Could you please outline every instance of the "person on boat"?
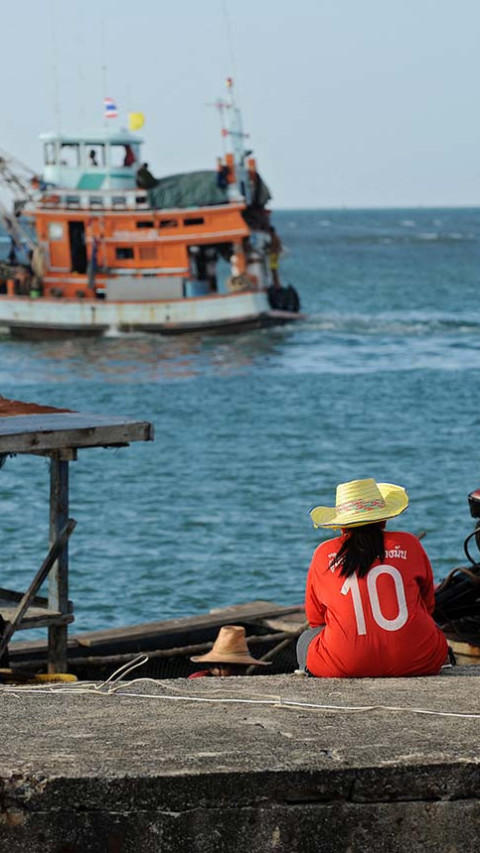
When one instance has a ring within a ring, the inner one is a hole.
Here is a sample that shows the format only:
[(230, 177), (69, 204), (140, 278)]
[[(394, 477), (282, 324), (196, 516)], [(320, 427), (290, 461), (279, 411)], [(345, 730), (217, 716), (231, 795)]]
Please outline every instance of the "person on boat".
[(217, 279), (217, 253), (215, 247), (205, 247), (205, 270), (210, 292), (217, 292), (218, 288)]
[(125, 144), (125, 154), (123, 164), (124, 167), (130, 167), (136, 162), (136, 158), (133, 150), (130, 144)]
[(136, 176), (136, 182), (138, 187), (142, 189), (148, 189), (156, 186), (157, 182), (156, 180), (148, 168), (148, 163), (143, 163), (137, 171)]
[(250, 655), (247, 645), (245, 627), (235, 625), (227, 625), (220, 628), (218, 635), (210, 652), (200, 656), (194, 656), (190, 658), (191, 662), (208, 664), (206, 669), (195, 672), (189, 676), (190, 679), (208, 676), (234, 676), (245, 675), (249, 666), (268, 666), (270, 662), (260, 661)]
[(95, 150), (91, 149), (89, 152), (89, 163), (90, 167), (98, 167), (97, 155)]
[(10, 247), (8, 255), (8, 263), (13, 266), (17, 264), (18, 262), (17, 247), (15, 241), (12, 236), (10, 239)]
[(306, 583), (305, 611), (310, 628), (301, 635), (296, 645), (299, 668), (316, 677), (377, 677), (434, 675), (448, 660), (448, 648), (445, 636), (432, 618), (435, 603), (432, 568), (420, 541), (411, 533), (385, 530), (385, 521), (401, 514), (408, 506), (409, 499), (404, 488), (369, 478), (337, 485), (335, 507), (318, 506), (309, 513), (315, 526), (331, 529), (341, 528), (341, 535), (322, 543), (314, 552)]
[(223, 162), (221, 157), (217, 157), (217, 170), (216, 179), (217, 187), (222, 190), (226, 190), (228, 186), (229, 176), (229, 169), (228, 165)]
[(274, 227), (270, 226), (269, 230), (270, 234), (269, 255), (269, 263), (273, 288), (280, 288), (281, 286), (279, 275), (279, 259), (283, 248), (282, 243)]

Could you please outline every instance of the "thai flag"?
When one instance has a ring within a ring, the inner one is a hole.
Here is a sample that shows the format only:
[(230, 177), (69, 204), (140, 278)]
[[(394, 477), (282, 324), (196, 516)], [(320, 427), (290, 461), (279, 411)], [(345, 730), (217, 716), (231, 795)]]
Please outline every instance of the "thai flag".
[(118, 112), (117, 107), (115, 101), (111, 98), (104, 98), (104, 118), (114, 118), (118, 117)]

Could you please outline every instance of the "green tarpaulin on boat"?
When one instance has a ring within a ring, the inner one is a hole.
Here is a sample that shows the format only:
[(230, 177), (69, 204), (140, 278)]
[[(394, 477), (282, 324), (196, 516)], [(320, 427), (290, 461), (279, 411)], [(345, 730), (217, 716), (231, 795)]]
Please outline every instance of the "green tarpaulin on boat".
[(161, 209), (183, 208), (223, 204), (228, 201), (226, 190), (220, 189), (217, 185), (217, 173), (213, 171), (199, 171), (174, 175), (159, 179), (156, 186), (147, 190), (149, 201), (152, 208)]
[[(147, 190), (150, 206), (154, 209), (166, 209), (208, 206), (227, 203), (228, 199), (226, 190), (217, 187), (217, 172), (210, 170), (183, 173), (162, 178), (158, 180), (156, 186)], [(256, 205), (261, 206), (265, 205), (271, 197), (268, 188), (259, 176), (254, 201)]]

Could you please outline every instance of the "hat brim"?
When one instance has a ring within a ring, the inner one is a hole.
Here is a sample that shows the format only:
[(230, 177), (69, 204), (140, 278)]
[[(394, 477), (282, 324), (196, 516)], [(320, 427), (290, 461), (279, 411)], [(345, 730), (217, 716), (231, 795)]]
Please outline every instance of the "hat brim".
[(271, 662), (263, 661), (258, 660), (248, 655), (223, 655), (210, 652), (200, 656), (194, 656), (189, 659), (193, 662), (204, 662), (208, 663), (250, 665), (266, 666), (271, 665)]
[(385, 506), (361, 510), (353, 510), (349, 512), (338, 512), (336, 507), (316, 507), (310, 511), (310, 516), (315, 527), (335, 528), (348, 527), (356, 527), (385, 520), (399, 515), (408, 507), (409, 499), (404, 488), (393, 484), (383, 483), (377, 483), (378, 488), (385, 502)]

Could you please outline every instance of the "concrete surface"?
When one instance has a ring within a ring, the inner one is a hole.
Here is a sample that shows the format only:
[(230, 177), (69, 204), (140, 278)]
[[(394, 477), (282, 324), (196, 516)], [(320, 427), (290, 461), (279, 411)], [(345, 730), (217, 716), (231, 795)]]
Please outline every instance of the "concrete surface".
[[(222, 853), (363, 851), (389, 853), (428, 851), (478, 851), (480, 822), (480, 713), (478, 667), (450, 669), (433, 678), (343, 680), (303, 678), (295, 675), (125, 683), (115, 695), (80, 694), (77, 687), (53, 691), (0, 688), (1, 739), (0, 744), (0, 851), (19, 853), (154, 853)], [(412, 712), (413, 708), (460, 714), (479, 714), (479, 719)], [(332, 708), (307, 708), (307, 704), (336, 706)], [(344, 710), (361, 706), (370, 710)], [(186, 699), (211, 699), (195, 703)]]

